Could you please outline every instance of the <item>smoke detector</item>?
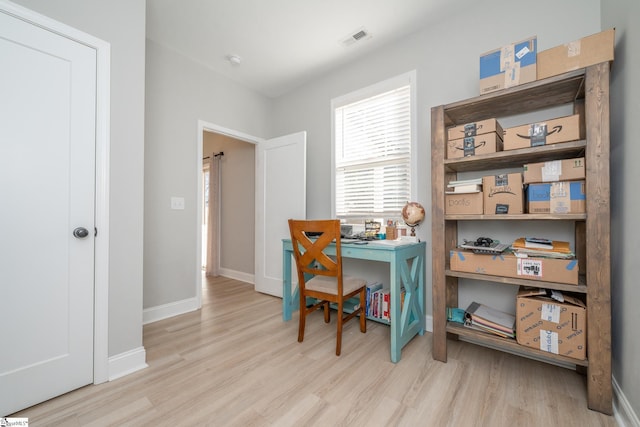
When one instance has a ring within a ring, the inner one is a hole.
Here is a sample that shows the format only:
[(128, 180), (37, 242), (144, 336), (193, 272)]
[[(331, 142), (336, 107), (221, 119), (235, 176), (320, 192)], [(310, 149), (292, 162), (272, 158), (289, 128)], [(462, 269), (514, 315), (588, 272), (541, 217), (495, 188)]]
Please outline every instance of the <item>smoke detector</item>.
[(236, 66), (240, 65), (241, 61), (241, 59), (238, 55), (232, 54), (230, 54), (226, 56), (227, 61), (231, 64), (231, 65)]
[(348, 46), (352, 45), (357, 42), (369, 39), (373, 36), (369, 33), (363, 26), (341, 40), (341, 44), (344, 46)]

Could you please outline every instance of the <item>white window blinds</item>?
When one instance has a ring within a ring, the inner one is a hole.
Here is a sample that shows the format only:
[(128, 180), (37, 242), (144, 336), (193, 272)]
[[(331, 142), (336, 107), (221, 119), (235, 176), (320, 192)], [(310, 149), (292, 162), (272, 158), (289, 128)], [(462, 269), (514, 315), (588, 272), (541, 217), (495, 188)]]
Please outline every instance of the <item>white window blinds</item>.
[(343, 218), (398, 217), (405, 203), (410, 200), (411, 180), (411, 88), (409, 84), (335, 109), (335, 194), (336, 217)]

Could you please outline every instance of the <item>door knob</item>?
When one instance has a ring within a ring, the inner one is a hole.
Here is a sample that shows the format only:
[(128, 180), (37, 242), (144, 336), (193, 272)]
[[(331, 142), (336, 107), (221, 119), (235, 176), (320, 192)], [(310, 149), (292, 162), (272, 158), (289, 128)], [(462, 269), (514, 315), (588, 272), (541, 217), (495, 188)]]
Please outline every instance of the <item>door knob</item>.
[(89, 234), (88, 230), (86, 228), (82, 227), (78, 227), (74, 229), (73, 233), (74, 237), (79, 238), (84, 238), (88, 236)]

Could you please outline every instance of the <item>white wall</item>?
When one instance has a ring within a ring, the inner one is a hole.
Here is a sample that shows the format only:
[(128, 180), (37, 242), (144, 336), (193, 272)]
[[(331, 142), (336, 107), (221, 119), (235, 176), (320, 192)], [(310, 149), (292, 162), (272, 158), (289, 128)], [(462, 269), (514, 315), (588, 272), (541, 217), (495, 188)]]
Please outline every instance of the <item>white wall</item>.
[(640, 246), (640, 233), (638, 225), (640, 214), (640, 194), (637, 190), (637, 185), (640, 180), (640, 169), (637, 164), (640, 157), (640, 145), (637, 138), (640, 113), (640, 82), (637, 77), (640, 66), (640, 3), (636, 0), (602, 0), (602, 28), (616, 27), (616, 55), (612, 70), (611, 93), (611, 187), (612, 219), (611, 223), (612, 259), (612, 301), (613, 321), (612, 326), (613, 374), (635, 414), (640, 415), (640, 376), (638, 366), (640, 358), (640, 336), (638, 329), (640, 322), (638, 273), (636, 267)]
[[(201, 160), (197, 159), (198, 125), (200, 120), (256, 137), (266, 137), (269, 133), (270, 100), (217, 74), (173, 51), (147, 40), (145, 175), (144, 308), (151, 308), (195, 298), (198, 273), (196, 263), (197, 215), (197, 181), (200, 177)], [(185, 197), (185, 210), (170, 210), (170, 200), (172, 196)]]
[(109, 325), (109, 356), (117, 355), (142, 347), (142, 260), (143, 196), (144, 112), (145, 0), (115, 0), (106, 2), (99, 0), (15, 0), (21, 5), (110, 43), (111, 47), (111, 103), (110, 206)]
[[(501, 0), (492, 0), (459, 12), (447, 19), (425, 24), (425, 29), (373, 53), (288, 94), (274, 101), (274, 134), (284, 134), (300, 130), (307, 130), (308, 156), (307, 195), (314, 195), (307, 200), (308, 217), (315, 218), (330, 216), (331, 120), (330, 102), (333, 98), (413, 69), (417, 70), (418, 142), (418, 194), (413, 198), (424, 206), (427, 212), (431, 210), (430, 161), (430, 108), (479, 95), (479, 56), (483, 53), (505, 44), (538, 35), (538, 49), (543, 50), (600, 31), (600, 4), (599, 0), (538, 1), (532, 9), (530, 2), (516, 2)], [(501, 298), (499, 309), (513, 310), (513, 298), (516, 289), (512, 286), (485, 285), (479, 282), (461, 281), (460, 306), (465, 305), (480, 294), (481, 301), (490, 297), (492, 302)], [(427, 315), (431, 315), (431, 234), (429, 218), (416, 230), (420, 238), (427, 241), (426, 304)], [(483, 224), (488, 227), (494, 226), (496, 233), (500, 231), (499, 225)], [(538, 13), (546, 9), (554, 13)], [(513, 294), (506, 296), (504, 290)]]

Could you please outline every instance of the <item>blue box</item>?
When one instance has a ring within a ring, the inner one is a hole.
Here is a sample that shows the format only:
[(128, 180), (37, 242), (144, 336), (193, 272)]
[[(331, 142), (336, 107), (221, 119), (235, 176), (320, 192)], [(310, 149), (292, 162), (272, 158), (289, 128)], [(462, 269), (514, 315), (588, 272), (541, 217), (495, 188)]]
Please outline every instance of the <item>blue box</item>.
[(586, 213), (585, 180), (579, 181), (562, 181), (547, 183), (529, 184), (526, 192), (527, 196), (528, 213), (552, 213), (556, 214), (571, 213)]
[(487, 52), (480, 56), (480, 95), (518, 85), (536, 80), (537, 72), (536, 64), (537, 62), (537, 37), (534, 36), (525, 40), (504, 46), (500, 48)]

